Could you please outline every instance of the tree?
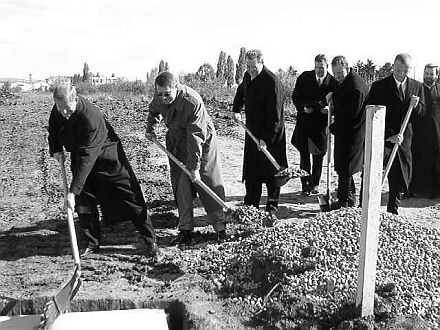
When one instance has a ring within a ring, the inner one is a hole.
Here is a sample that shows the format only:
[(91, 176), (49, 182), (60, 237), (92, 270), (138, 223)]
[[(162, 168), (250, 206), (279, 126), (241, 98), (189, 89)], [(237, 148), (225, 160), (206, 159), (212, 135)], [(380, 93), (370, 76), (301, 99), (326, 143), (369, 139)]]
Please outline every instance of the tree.
[(391, 63), (387, 62), (382, 67), (381, 66), (377, 72), (377, 78), (380, 79), (381, 79), (390, 75), (393, 67)]
[(215, 78), (215, 72), (212, 66), (208, 63), (204, 63), (203, 65), (199, 67), (198, 71), (196, 73), (196, 78), (202, 81), (206, 81), (211, 80)]
[(234, 82), (234, 62), (231, 56), (228, 56), (225, 71), (225, 78), (227, 86), (230, 88), (233, 86)]
[(87, 63), (84, 63), (83, 72), (83, 76), (82, 81), (84, 82), (88, 82), (90, 77), (89, 67)]
[(284, 99), (285, 103), (290, 105), (292, 103), (291, 96), (293, 92), (296, 82), (298, 75), (297, 69), (291, 66), (290, 66), (287, 71), (282, 70), (284, 69), (279, 68), (276, 74), (280, 81), (283, 87), (284, 95)]
[(217, 65), (217, 70), (216, 77), (219, 79), (223, 82), (225, 81), (226, 60), (226, 53), (222, 51), (221, 50), (219, 57)]
[(169, 67), (168, 62), (166, 62), (164, 67), (165, 71), (169, 72), (167, 71), (169, 71)]
[(74, 74), (74, 76), (73, 76), (71, 81), (73, 85), (76, 85), (82, 81), (81, 76), (80, 74)]
[(166, 68), (165, 63), (162, 59), (159, 64), (159, 68), (158, 72), (161, 73), (159, 72), (167, 71)]
[(240, 84), (243, 78), (246, 68), (246, 58), (245, 60), (246, 51), (245, 47), (241, 47), (238, 62), (236, 66), (236, 70), (235, 81), (237, 84)]

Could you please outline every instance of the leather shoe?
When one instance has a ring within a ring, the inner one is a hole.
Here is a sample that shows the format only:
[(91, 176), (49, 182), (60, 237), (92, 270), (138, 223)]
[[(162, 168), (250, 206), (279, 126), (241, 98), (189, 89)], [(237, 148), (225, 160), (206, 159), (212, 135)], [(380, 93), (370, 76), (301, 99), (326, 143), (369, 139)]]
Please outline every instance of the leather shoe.
[(226, 232), (225, 230), (220, 230), (222, 231), (217, 232), (217, 241), (220, 243), (225, 241), (227, 237)]
[(81, 255), (81, 257), (85, 257), (92, 254), (97, 253), (100, 251), (100, 247), (98, 246), (96, 247), (87, 247)]
[(146, 247), (146, 251), (145, 255), (148, 257), (154, 258), (159, 256), (160, 255), (160, 251), (156, 243), (152, 244), (147, 244)]
[(194, 243), (193, 238), (193, 232), (189, 230), (181, 230), (177, 236), (170, 241), (170, 244), (173, 245), (181, 245), (179, 244), (188, 245)]

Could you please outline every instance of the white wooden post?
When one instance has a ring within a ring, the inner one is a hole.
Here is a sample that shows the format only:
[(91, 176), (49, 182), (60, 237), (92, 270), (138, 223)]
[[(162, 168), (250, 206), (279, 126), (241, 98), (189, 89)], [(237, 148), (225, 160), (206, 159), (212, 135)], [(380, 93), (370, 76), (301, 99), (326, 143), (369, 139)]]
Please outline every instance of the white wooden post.
[(373, 315), (375, 286), (377, 255), (379, 227), (379, 223), (381, 196), (381, 186), (383, 164), (384, 135), (386, 106), (368, 105), (366, 109), (365, 153), (364, 158), (363, 188), (362, 203), (362, 219), (360, 243), (360, 252), (358, 272), (358, 281), (356, 305), (362, 316)]

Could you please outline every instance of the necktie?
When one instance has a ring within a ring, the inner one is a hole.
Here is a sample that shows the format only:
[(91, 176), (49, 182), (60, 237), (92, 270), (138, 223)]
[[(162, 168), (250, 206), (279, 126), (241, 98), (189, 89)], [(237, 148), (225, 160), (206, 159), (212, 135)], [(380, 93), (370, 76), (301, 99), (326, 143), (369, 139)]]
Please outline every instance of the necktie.
[(317, 83), (318, 86), (322, 85), (321, 84), (321, 80), (322, 79), (318, 78)]
[(400, 84), (399, 87), (399, 95), (402, 101), (403, 101), (405, 97), (404, 94), (402, 84)]

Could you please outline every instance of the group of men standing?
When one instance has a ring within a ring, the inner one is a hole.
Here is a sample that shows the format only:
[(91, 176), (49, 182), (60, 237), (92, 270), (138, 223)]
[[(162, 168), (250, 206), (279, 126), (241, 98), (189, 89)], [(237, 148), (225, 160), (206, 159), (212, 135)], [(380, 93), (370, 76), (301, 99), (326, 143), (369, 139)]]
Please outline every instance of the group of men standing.
[[(323, 157), (327, 151), (327, 129), (335, 136), (334, 168), (338, 175), (338, 207), (355, 206), (356, 190), (352, 175), (362, 170), (365, 121), (365, 106), (369, 104), (386, 105), (385, 155), (395, 143), (399, 144), (398, 154), (388, 177), (390, 191), (387, 210), (397, 214), (402, 194), (411, 187), (418, 192), (420, 188), (415, 183), (411, 186), (412, 153), (420, 153), (423, 147), (437, 149), (430, 162), (415, 162), (420, 181), (429, 180), (427, 173), (421, 166), (429, 167), (430, 174), (437, 176), (435, 171), (439, 165), (440, 125), (437, 119), (440, 105), (440, 90), (435, 81), (438, 76), (438, 67), (425, 67), (425, 85), (407, 77), (412, 59), (406, 54), (396, 55), (393, 74), (374, 83), (370, 90), (361, 77), (350, 68), (345, 56), (337, 56), (330, 62), (334, 76), (329, 73), (327, 57), (321, 54), (316, 56), (314, 70), (304, 72), (298, 77), (292, 98), (297, 111), (297, 122), (291, 141), (300, 153), (300, 168), (311, 174), (301, 179), (303, 195), (317, 194), (322, 170)], [(148, 255), (154, 256), (158, 253), (156, 238), (139, 184), (123, 150), (121, 142), (111, 126), (97, 108), (76, 93), (73, 86), (58, 86), (54, 93), (54, 105), (49, 122), (49, 137), (50, 153), (63, 163), (64, 159), (63, 148), (71, 153), (72, 182), (66, 198), (66, 205), (77, 211), (88, 245), (83, 255), (98, 252), (101, 243), (98, 204), (105, 222), (132, 220), (146, 244)], [(147, 139), (156, 140), (156, 127), (162, 119), (168, 129), (165, 137), (167, 150), (188, 168), (189, 176), (170, 158), (171, 183), (179, 214), (179, 234), (172, 240), (171, 244), (191, 244), (193, 240), (194, 221), (193, 200), (198, 194), (219, 241), (226, 237), (225, 217), (222, 207), (198, 183), (202, 182), (224, 201), (225, 195), (216, 132), (212, 121), (199, 94), (194, 90), (182, 84), (170, 72), (162, 72), (155, 78), (155, 95), (149, 106), (146, 133)], [(263, 183), (267, 189), (266, 212), (277, 212), (280, 188), (275, 179), (276, 169), (260, 150), (265, 147), (281, 168), (287, 168), (286, 139), (283, 104), (285, 95), (280, 81), (264, 64), (262, 52), (258, 50), (249, 50), (246, 55), (247, 70), (234, 98), (232, 110), (236, 120), (242, 120), (240, 111), (244, 110), (247, 127), (255, 137), (256, 141), (246, 136), (244, 145), (243, 178), (246, 189), (244, 204), (259, 207)], [(419, 101), (413, 113), (413, 117), (403, 135), (399, 134), (399, 129), (414, 94)], [(426, 135), (414, 135), (413, 151), (411, 148), (413, 133), (412, 122)], [(425, 93), (429, 96), (427, 106), (428, 114), (422, 118), (425, 107)], [(427, 186), (430, 193), (437, 193), (438, 186)], [(331, 124), (327, 120), (329, 112), (334, 118)], [(424, 130), (428, 125), (435, 136)]]

